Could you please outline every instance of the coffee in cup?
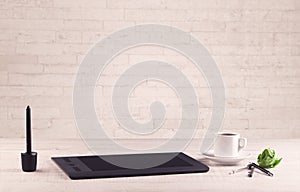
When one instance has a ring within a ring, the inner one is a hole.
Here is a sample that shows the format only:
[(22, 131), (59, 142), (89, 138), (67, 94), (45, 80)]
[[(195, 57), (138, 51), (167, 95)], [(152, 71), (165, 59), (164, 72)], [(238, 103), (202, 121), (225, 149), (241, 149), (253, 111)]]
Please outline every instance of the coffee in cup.
[(247, 139), (245, 138), (241, 138), (239, 134), (238, 133), (228, 132), (219, 132), (221, 133), (217, 133), (217, 134), (214, 147), (214, 155), (220, 157), (237, 157), (240, 151), (246, 147), (247, 143)]

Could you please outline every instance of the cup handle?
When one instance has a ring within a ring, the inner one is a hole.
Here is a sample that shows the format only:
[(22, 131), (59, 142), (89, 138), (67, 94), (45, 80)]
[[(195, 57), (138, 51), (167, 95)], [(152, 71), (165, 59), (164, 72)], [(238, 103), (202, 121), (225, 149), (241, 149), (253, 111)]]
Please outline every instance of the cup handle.
[(240, 150), (245, 148), (247, 145), (247, 139), (245, 138), (239, 138), (239, 146), (238, 151), (240, 151)]

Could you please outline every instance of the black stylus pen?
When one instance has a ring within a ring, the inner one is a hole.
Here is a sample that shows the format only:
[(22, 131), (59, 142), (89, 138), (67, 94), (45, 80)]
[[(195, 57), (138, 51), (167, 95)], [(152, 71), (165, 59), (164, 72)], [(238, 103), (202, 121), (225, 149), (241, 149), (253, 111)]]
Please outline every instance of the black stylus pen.
[(273, 172), (272, 174), (271, 172), (256, 164), (252, 162), (251, 165), (256, 168), (263, 172), (269, 176), (273, 177), (271, 176), (273, 176)]
[(31, 110), (29, 106), (27, 106), (26, 111), (26, 145), (27, 153), (31, 153), (32, 148), (31, 145)]
[(21, 156), (22, 170), (26, 172), (32, 172), (36, 170), (37, 160), (37, 152), (33, 152), (32, 149), (32, 143), (31, 138), (32, 140), (31, 133), (31, 110), (29, 106), (27, 106), (26, 109), (26, 152), (22, 153), (21, 152)]

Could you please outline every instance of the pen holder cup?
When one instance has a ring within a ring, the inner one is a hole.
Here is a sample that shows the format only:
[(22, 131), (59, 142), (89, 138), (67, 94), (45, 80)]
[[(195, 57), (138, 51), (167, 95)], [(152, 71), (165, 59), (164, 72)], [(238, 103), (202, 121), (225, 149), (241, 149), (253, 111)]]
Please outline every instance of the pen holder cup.
[(28, 172), (32, 172), (36, 170), (37, 160), (37, 153), (35, 152), (29, 152), (31, 153), (25, 152), (27, 153), (21, 153), (22, 169), (23, 171)]

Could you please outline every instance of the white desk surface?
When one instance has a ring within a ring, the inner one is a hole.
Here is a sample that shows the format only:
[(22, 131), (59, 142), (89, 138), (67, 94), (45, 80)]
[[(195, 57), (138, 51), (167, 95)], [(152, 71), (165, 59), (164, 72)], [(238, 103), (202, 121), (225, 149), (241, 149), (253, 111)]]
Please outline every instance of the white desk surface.
[[(83, 180), (70, 180), (52, 161), (50, 156), (62, 156), (91, 154), (83, 142), (80, 140), (71, 139), (46, 141), (37, 141), (33, 142), (34, 150), (38, 152), (38, 168), (37, 172), (27, 173), (21, 171), (20, 162), (20, 153), (24, 151), (24, 139), (6, 139), (2, 138), (0, 141), (0, 192), (16, 192), (37, 191), (42, 192), (53, 191), (57, 192), (62, 191), (103, 191), (107, 192), (112, 191), (183, 191), (256, 191), (300, 191), (300, 139), (270, 140), (254, 140), (248, 139), (248, 145), (247, 150), (253, 154), (252, 157), (244, 161), (240, 165), (234, 166), (221, 166), (203, 158), (197, 154), (200, 143), (194, 140), (185, 152), (195, 158), (206, 164), (210, 167), (210, 171), (206, 173), (187, 174), (156, 176), (151, 176), (120, 178), (95, 179)], [(274, 177), (270, 177), (255, 172), (253, 178), (247, 177), (247, 170), (233, 175), (227, 174), (232, 170), (244, 166), (250, 161), (255, 161), (258, 154), (266, 147), (270, 147), (275, 149), (278, 156), (283, 157), (283, 159), (279, 166), (269, 171), (274, 172)]]

